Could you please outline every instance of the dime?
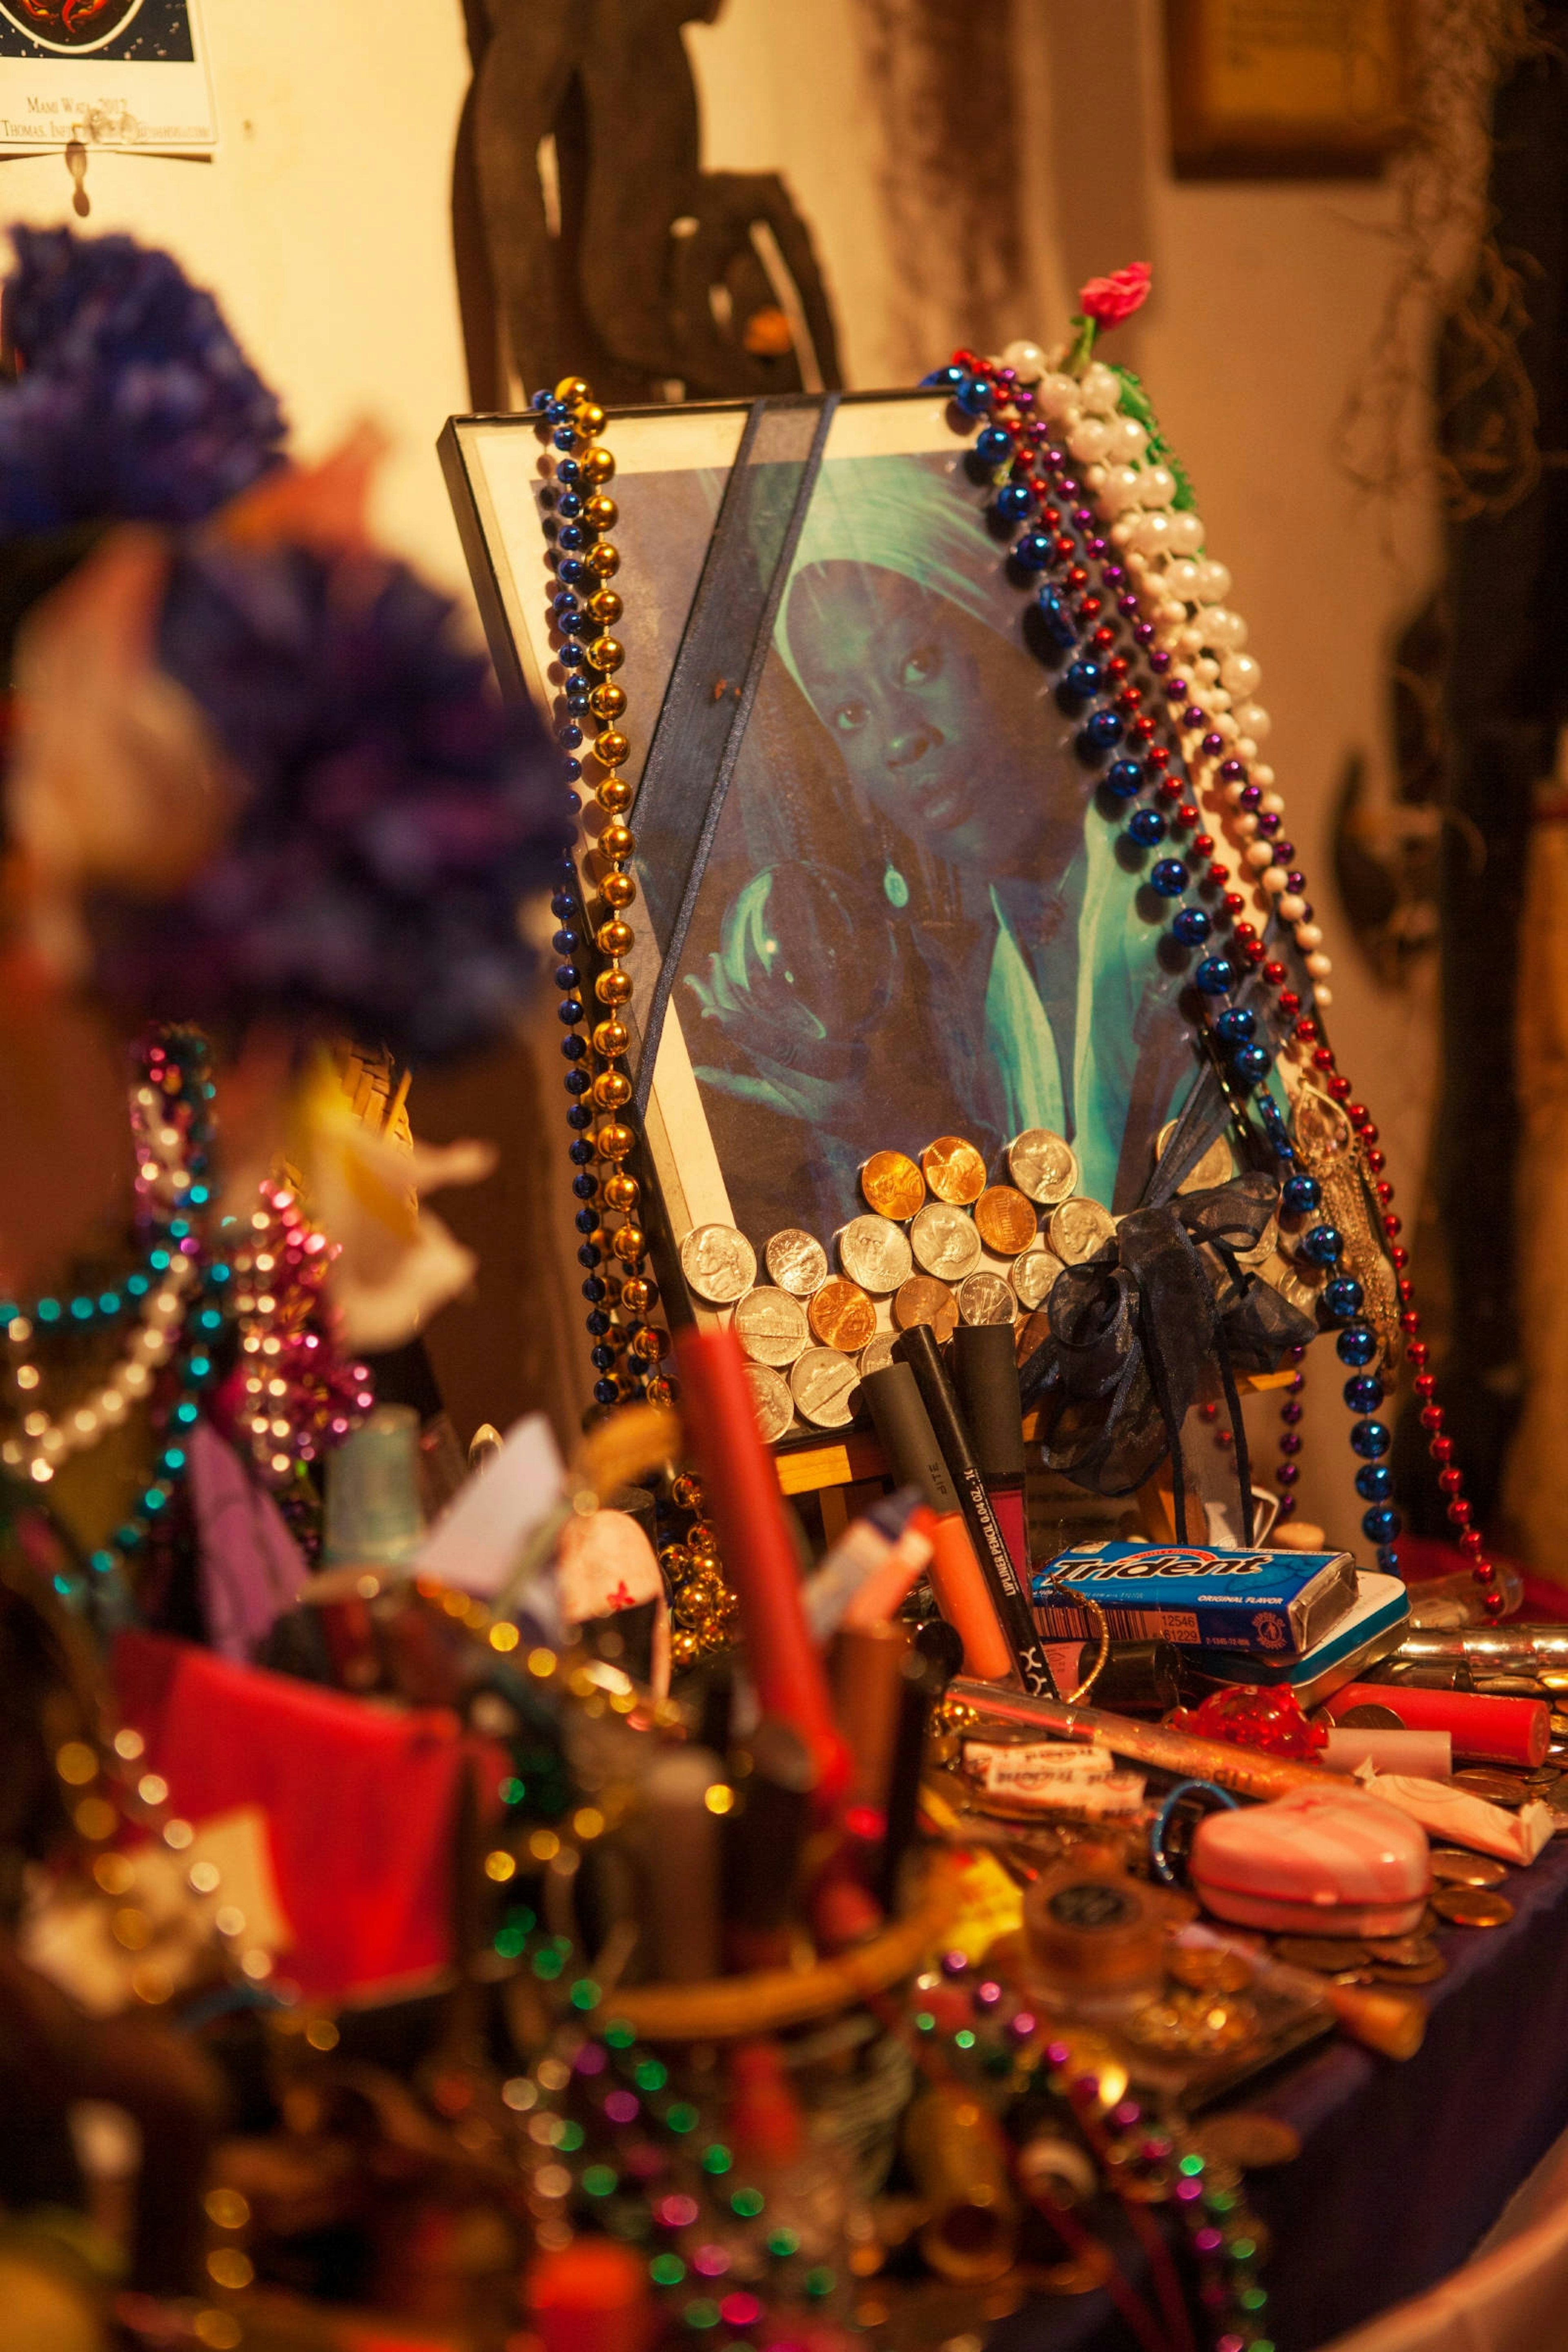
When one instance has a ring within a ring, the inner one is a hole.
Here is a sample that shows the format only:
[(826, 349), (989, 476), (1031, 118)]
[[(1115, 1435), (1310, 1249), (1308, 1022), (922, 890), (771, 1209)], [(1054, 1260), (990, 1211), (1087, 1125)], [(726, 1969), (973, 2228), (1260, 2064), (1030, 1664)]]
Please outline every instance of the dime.
[(957, 1300), (946, 1285), (928, 1276), (915, 1276), (900, 1286), (892, 1306), (893, 1319), (901, 1331), (921, 1324), (930, 1325), (939, 1341), (950, 1339), (960, 1318)]
[(894, 1353), (894, 1345), (897, 1334), (890, 1331), (881, 1331), (877, 1333), (860, 1352), (858, 1370), (862, 1378), (872, 1372), (884, 1369), (897, 1360)]
[(1074, 1197), (1055, 1209), (1045, 1228), (1050, 1246), (1067, 1265), (1084, 1263), (1115, 1235), (1115, 1222), (1109, 1212), (1098, 1202), (1084, 1197)]
[(1258, 2111), (1237, 2110), (1205, 2116), (1194, 2134), (1202, 2151), (1213, 2161), (1232, 2165), (1245, 2170), (1257, 2170), (1289, 2162), (1300, 2152), (1301, 2139), (1296, 2129), (1281, 2119)]
[(811, 1329), (816, 1339), (830, 1347), (846, 1351), (855, 1351), (870, 1340), (876, 1328), (876, 1309), (869, 1297), (853, 1282), (831, 1276), (812, 1297), (807, 1311)]
[(708, 1223), (691, 1230), (681, 1242), (679, 1251), (681, 1267), (689, 1284), (702, 1298), (715, 1304), (728, 1304), (739, 1299), (754, 1283), (757, 1259), (751, 1244), (737, 1229), (723, 1223)]
[(1044, 1304), (1063, 1267), (1062, 1261), (1047, 1249), (1037, 1247), (1026, 1251), (1016, 1259), (1012, 1269), (1012, 1284), (1021, 1307), (1031, 1313)]
[(838, 1255), (845, 1273), (868, 1292), (882, 1296), (893, 1292), (913, 1269), (910, 1243), (900, 1227), (882, 1215), (861, 1215), (850, 1221), (837, 1235)]
[(973, 1219), (984, 1244), (998, 1255), (1012, 1258), (1026, 1249), (1035, 1237), (1037, 1227), (1036, 1211), (1031, 1203), (1013, 1185), (1000, 1184), (986, 1187), (974, 1205)]
[(785, 1229), (774, 1234), (765, 1245), (764, 1255), (767, 1270), (775, 1284), (797, 1297), (808, 1297), (826, 1277), (829, 1266), (825, 1250), (813, 1236), (799, 1229)]
[(808, 1348), (792, 1368), (789, 1377), (791, 1393), (803, 1416), (820, 1428), (839, 1428), (848, 1425), (853, 1416), (852, 1393), (858, 1383), (858, 1367), (850, 1357), (829, 1347)]
[[(1177, 1188), (1180, 1194), (1209, 1189), (1228, 1181), (1235, 1173), (1234, 1155), (1228, 1137), (1222, 1135), (1210, 1143)], [(1156, 1139), (1155, 1150), (1156, 1160), (1163, 1159), (1178, 1121), (1173, 1118), (1162, 1128)]]
[(921, 1210), (913, 1221), (909, 1234), (915, 1260), (925, 1272), (947, 1281), (958, 1281), (976, 1268), (982, 1254), (981, 1237), (971, 1218), (959, 1209), (937, 1200)]
[(1398, 1969), (1423, 1968), (1441, 1956), (1431, 1936), (1421, 1933), (1366, 1940), (1370, 1956), (1375, 1965)]
[(1274, 1949), (1279, 1958), (1288, 1964), (1327, 1975), (1364, 1967), (1371, 1957), (1367, 1944), (1362, 1941), (1347, 1938), (1289, 1936), (1275, 1938)]
[(1012, 1325), (1016, 1303), (1008, 1282), (988, 1270), (979, 1270), (965, 1278), (958, 1290), (958, 1309), (963, 1321), (968, 1325)]
[(1008, 1168), (1015, 1183), (1030, 1200), (1046, 1206), (1055, 1206), (1074, 1192), (1079, 1178), (1079, 1162), (1070, 1146), (1060, 1137), (1044, 1128), (1024, 1131), (1007, 1149)]
[(1506, 1878), (1506, 1867), (1500, 1859), (1438, 1846), (1433, 1849), (1429, 1857), (1432, 1880), (1438, 1885), (1482, 1888), (1496, 1886)]
[(794, 1417), (793, 1401), (789, 1386), (781, 1375), (764, 1365), (753, 1362), (746, 1365), (744, 1369), (760, 1432), (765, 1443), (773, 1444), (786, 1433)]
[(1472, 1886), (1447, 1886), (1435, 1889), (1430, 1898), (1432, 1907), (1446, 1922), (1487, 1928), (1505, 1924), (1516, 1915), (1514, 1906), (1509, 1898), (1489, 1889)]
[(1501, 1769), (1474, 1767), (1458, 1770), (1452, 1776), (1453, 1785), (1479, 1797), (1504, 1805), (1518, 1805), (1530, 1794), (1524, 1777)]
[(902, 1152), (885, 1150), (871, 1155), (860, 1171), (860, 1187), (869, 1207), (884, 1217), (907, 1223), (926, 1201), (926, 1182), (919, 1167)]
[(806, 1314), (799, 1300), (780, 1288), (762, 1286), (752, 1289), (736, 1304), (733, 1325), (745, 1352), (756, 1363), (768, 1366), (787, 1366), (800, 1355), (808, 1339)]
[(1209, 1990), (1222, 1994), (1238, 1991), (1251, 1983), (1254, 1970), (1245, 1958), (1233, 1951), (1175, 1944), (1167, 1950), (1164, 1964), (1166, 1973), (1177, 1982), (1192, 1990)]
[(926, 1146), (920, 1158), (927, 1184), (940, 1202), (961, 1205), (974, 1202), (985, 1187), (985, 1161), (974, 1145), (955, 1136), (943, 1136)]

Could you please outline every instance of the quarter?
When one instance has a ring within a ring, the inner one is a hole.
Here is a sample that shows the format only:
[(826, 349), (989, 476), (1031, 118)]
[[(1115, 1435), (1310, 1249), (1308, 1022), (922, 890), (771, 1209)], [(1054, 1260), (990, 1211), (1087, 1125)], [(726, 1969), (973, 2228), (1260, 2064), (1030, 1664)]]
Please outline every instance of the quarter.
[(1429, 1859), (1432, 1878), (1436, 1885), (1486, 1888), (1499, 1885), (1506, 1877), (1506, 1867), (1500, 1859), (1438, 1846), (1432, 1850)]
[(1015, 1320), (1016, 1302), (1012, 1289), (1004, 1278), (983, 1268), (967, 1276), (959, 1287), (957, 1301), (960, 1317), (966, 1325), (1009, 1325)]
[(735, 1305), (734, 1328), (747, 1356), (763, 1366), (787, 1366), (796, 1359), (808, 1342), (807, 1318), (801, 1302), (781, 1288), (764, 1286), (753, 1287)]
[(1035, 1208), (1015, 1186), (1004, 1185), (987, 1186), (974, 1204), (973, 1218), (984, 1244), (998, 1255), (1010, 1258), (1021, 1254), (1034, 1239), (1037, 1228)]
[(884, 1217), (905, 1223), (916, 1213), (926, 1199), (926, 1183), (920, 1168), (902, 1152), (885, 1150), (871, 1155), (860, 1171), (861, 1191), (870, 1208)]
[(1031, 1129), (1019, 1135), (1007, 1149), (1008, 1168), (1015, 1183), (1033, 1202), (1054, 1207), (1074, 1192), (1080, 1172), (1075, 1153), (1063, 1138), (1046, 1129)]
[(736, 1228), (721, 1223), (699, 1226), (687, 1234), (679, 1247), (682, 1270), (690, 1287), (708, 1302), (726, 1305), (739, 1299), (754, 1283), (757, 1259), (751, 1244)]
[(744, 1370), (759, 1429), (765, 1443), (773, 1444), (788, 1431), (794, 1417), (794, 1408), (790, 1388), (780, 1373), (762, 1364), (752, 1362), (746, 1365)]
[(1453, 1924), (1489, 1928), (1505, 1924), (1516, 1915), (1510, 1899), (1489, 1888), (1470, 1886), (1446, 1886), (1436, 1889), (1430, 1898), (1431, 1906), (1440, 1917)]
[(939, 1200), (925, 1206), (913, 1221), (909, 1234), (915, 1261), (925, 1273), (950, 1282), (960, 1280), (976, 1268), (982, 1254), (981, 1237), (972, 1219), (960, 1209)]
[(858, 1379), (857, 1364), (847, 1356), (829, 1347), (808, 1348), (792, 1368), (789, 1377), (790, 1391), (803, 1417), (820, 1428), (847, 1427), (853, 1417), (851, 1398)]
[(876, 1309), (869, 1297), (853, 1282), (831, 1276), (812, 1297), (807, 1311), (811, 1329), (816, 1338), (828, 1347), (850, 1353), (864, 1346), (873, 1336), (876, 1327)]
[(1053, 1211), (1045, 1230), (1051, 1248), (1066, 1265), (1082, 1264), (1115, 1235), (1115, 1222), (1109, 1211), (1096, 1202), (1081, 1196), (1068, 1200)]
[(824, 1248), (812, 1235), (799, 1229), (785, 1229), (773, 1235), (764, 1247), (765, 1266), (774, 1284), (797, 1297), (808, 1297), (828, 1276), (828, 1263)]
[(837, 1235), (838, 1255), (846, 1275), (868, 1292), (881, 1296), (893, 1292), (912, 1272), (910, 1244), (900, 1226), (881, 1214), (868, 1214), (852, 1219)]
[(985, 1161), (975, 1146), (961, 1138), (943, 1135), (926, 1147), (920, 1159), (926, 1181), (938, 1201), (964, 1206), (976, 1201), (985, 1186)]
[(1041, 1247), (1028, 1249), (1017, 1258), (1012, 1269), (1012, 1284), (1021, 1307), (1031, 1313), (1043, 1306), (1063, 1267), (1062, 1262), (1053, 1252)]
[(943, 1283), (925, 1276), (915, 1276), (900, 1286), (892, 1306), (893, 1319), (900, 1331), (923, 1324), (931, 1327), (939, 1341), (944, 1342), (951, 1338), (959, 1319), (957, 1299)]

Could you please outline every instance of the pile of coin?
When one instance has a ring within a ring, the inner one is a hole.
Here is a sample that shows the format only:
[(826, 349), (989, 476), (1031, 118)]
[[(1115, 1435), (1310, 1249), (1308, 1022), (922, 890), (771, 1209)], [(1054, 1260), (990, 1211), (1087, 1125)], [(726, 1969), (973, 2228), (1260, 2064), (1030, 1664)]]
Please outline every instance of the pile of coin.
[(1036, 1128), (1017, 1136), (1005, 1151), (1007, 1181), (990, 1181), (983, 1151), (961, 1136), (939, 1136), (915, 1159), (893, 1150), (874, 1152), (858, 1173), (867, 1213), (854, 1215), (836, 1235), (837, 1273), (820, 1242), (796, 1227), (773, 1234), (762, 1252), (766, 1280), (759, 1282), (757, 1252), (731, 1225), (710, 1222), (689, 1232), (680, 1244), (681, 1266), (690, 1291), (712, 1306), (731, 1307), (763, 1434), (773, 1443), (799, 1419), (822, 1430), (847, 1427), (856, 1416), (859, 1379), (889, 1361), (897, 1333), (925, 1323), (945, 1342), (959, 1323), (1014, 1326), (1024, 1339), (1064, 1266), (1086, 1262), (1115, 1234), (1115, 1221), (1104, 1206), (1079, 1193), (1079, 1166), (1069, 1143), (1048, 1130)]

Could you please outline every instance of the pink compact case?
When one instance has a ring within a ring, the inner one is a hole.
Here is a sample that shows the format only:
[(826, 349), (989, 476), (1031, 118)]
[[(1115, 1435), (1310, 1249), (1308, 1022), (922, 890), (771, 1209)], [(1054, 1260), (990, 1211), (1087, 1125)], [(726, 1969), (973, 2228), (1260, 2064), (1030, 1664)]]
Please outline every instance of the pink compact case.
[(1222, 1919), (1279, 1932), (1359, 1937), (1406, 1934), (1422, 1916), (1430, 1875), (1427, 1838), (1420, 1826), (1373, 1797), (1306, 1787), (1266, 1804), (1207, 1815), (1194, 1833), (1190, 1860), (1191, 1881), (1205, 1909)]

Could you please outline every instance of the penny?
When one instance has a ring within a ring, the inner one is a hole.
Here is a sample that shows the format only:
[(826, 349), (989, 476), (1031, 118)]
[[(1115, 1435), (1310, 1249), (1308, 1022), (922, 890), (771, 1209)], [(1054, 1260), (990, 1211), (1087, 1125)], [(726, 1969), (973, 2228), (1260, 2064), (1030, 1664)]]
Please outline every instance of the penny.
[(1454, 1885), (1489, 1889), (1502, 1883), (1507, 1874), (1504, 1863), (1495, 1858), (1448, 1848), (1433, 1848), (1429, 1858), (1432, 1879), (1439, 1885)]
[(1016, 1328), (1015, 1350), (1017, 1362), (1021, 1368), (1037, 1349), (1052, 1338), (1047, 1313), (1040, 1310), (1019, 1322)]
[(1504, 1805), (1522, 1803), (1529, 1792), (1523, 1777), (1500, 1769), (1475, 1767), (1458, 1770), (1452, 1776), (1453, 1785), (1479, 1797)]
[(1252, 1982), (1253, 1969), (1240, 1953), (1177, 1944), (1167, 1949), (1164, 1963), (1166, 1973), (1181, 1985), (1194, 1990), (1210, 1990), (1223, 1994), (1239, 1990)]
[(1429, 1936), (1418, 1932), (1403, 1936), (1366, 1940), (1370, 1957), (1374, 1964), (1398, 1969), (1420, 1968), (1441, 1957), (1435, 1943)]
[(924, 1272), (950, 1282), (959, 1280), (975, 1269), (982, 1254), (981, 1239), (972, 1219), (961, 1210), (940, 1201), (930, 1203), (914, 1218), (909, 1233), (914, 1258)]
[(1472, 1886), (1446, 1886), (1436, 1889), (1430, 1898), (1432, 1907), (1441, 1918), (1453, 1924), (1489, 1928), (1505, 1924), (1515, 1916), (1515, 1907), (1509, 1898), (1490, 1889)]
[(1276, 1937), (1273, 1948), (1279, 1958), (1291, 1966), (1305, 1968), (1324, 1975), (1365, 1967), (1371, 1956), (1366, 1943), (1356, 1939), (1300, 1936)]
[(1036, 1211), (1021, 1192), (1010, 1185), (1001, 1184), (986, 1187), (974, 1205), (973, 1218), (984, 1244), (998, 1255), (1013, 1258), (1025, 1250), (1033, 1240), (1037, 1230)]
[(860, 1352), (858, 1368), (861, 1378), (874, 1371), (884, 1369), (895, 1360), (894, 1347), (897, 1334), (889, 1330), (877, 1333)]
[(737, 1229), (723, 1223), (708, 1223), (691, 1230), (681, 1242), (679, 1251), (681, 1268), (690, 1287), (710, 1303), (727, 1304), (739, 1299), (754, 1284), (757, 1259), (751, 1244)]
[(1194, 2135), (1203, 2152), (1213, 2161), (1233, 2165), (1244, 2170), (1255, 2170), (1288, 2163), (1299, 2155), (1301, 2145), (1300, 2134), (1284, 2120), (1256, 2111), (1237, 2110), (1205, 2116)]
[(921, 1155), (921, 1165), (931, 1192), (942, 1202), (962, 1205), (973, 1203), (985, 1187), (985, 1161), (974, 1145), (955, 1136), (943, 1136), (928, 1145)]
[(828, 1276), (828, 1263), (824, 1248), (813, 1236), (799, 1229), (785, 1229), (774, 1234), (765, 1245), (764, 1255), (767, 1271), (776, 1286), (798, 1297), (808, 1297)]
[(1430, 1960), (1412, 1965), (1374, 1964), (1369, 1973), (1373, 1981), (1394, 1985), (1415, 1987), (1436, 1981), (1447, 1972), (1447, 1964), (1440, 1954), (1435, 1954)]
[(1074, 1197), (1054, 1210), (1046, 1227), (1047, 1238), (1058, 1256), (1067, 1265), (1083, 1264), (1115, 1235), (1115, 1221), (1101, 1204), (1084, 1197)]
[(1061, 1260), (1049, 1250), (1037, 1246), (1026, 1251), (1016, 1259), (1012, 1269), (1012, 1285), (1021, 1307), (1031, 1313), (1043, 1305), (1063, 1268)]
[(851, 1220), (837, 1235), (838, 1255), (845, 1273), (868, 1292), (882, 1296), (893, 1292), (913, 1269), (910, 1243), (900, 1227), (882, 1215), (863, 1215)]
[[(1182, 1193), (1214, 1188), (1229, 1181), (1235, 1173), (1234, 1155), (1228, 1137), (1222, 1135), (1208, 1145), (1176, 1189)], [(1172, 1119), (1161, 1129), (1155, 1142), (1155, 1160), (1163, 1159), (1179, 1120)]]
[(793, 1401), (788, 1384), (779, 1373), (764, 1365), (752, 1362), (745, 1365), (744, 1370), (759, 1429), (765, 1443), (772, 1444), (786, 1433), (794, 1417)]
[(1394, 1709), (1380, 1704), (1368, 1703), (1353, 1706), (1334, 1718), (1334, 1727), (1347, 1729), (1404, 1729), (1403, 1720)]
[(808, 1341), (806, 1313), (800, 1301), (781, 1288), (763, 1286), (752, 1288), (735, 1305), (734, 1328), (745, 1352), (755, 1363), (766, 1366), (787, 1366), (798, 1357)]
[(894, 1321), (901, 1331), (921, 1324), (931, 1326), (940, 1342), (944, 1342), (952, 1337), (959, 1319), (958, 1301), (947, 1286), (928, 1276), (915, 1276), (901, 1285), (891, 1306)]
[(851, 1358), (827, 1346), (807, 1349), (792, 1368), (789, 1377), (790, 1391), (803, 1416), (820, 1428), (842, 1428), (853, 1419), (852, 1393), (858, 1382), (858, 1367)]
[(876, 1330), (876, 1310), (870, 1297), (856, 1283), (831, 1276), (812, 1297), (807, 1311), (811, 1330), (817, 1339), (830, 1347), (847, 1352), (857, 1350), (869, 1340)]
[(927, 1185), (919, 1167), (902, 1152), (885, 1150), (871, 1155), (860, 1171), (860, 1189), (870, 1208), (884, 1217), (906, 1223), (924, 1204)]
[(961, 1318), (968, 1326), (1012, 1324), (1016, 1303), (1008, 1282), (988, 1270), (980, 1270), (967, 1276), (959, 1287), (957, 1300)]
[(1008, 1170), (1016, 1187), (1035, 1202), (1054, 1207), (1075, 1192), (1079, 1177), (1079, 1160), (1063, 1138), (1043, 1128), (1024, 1131), (1007, 1149)]

